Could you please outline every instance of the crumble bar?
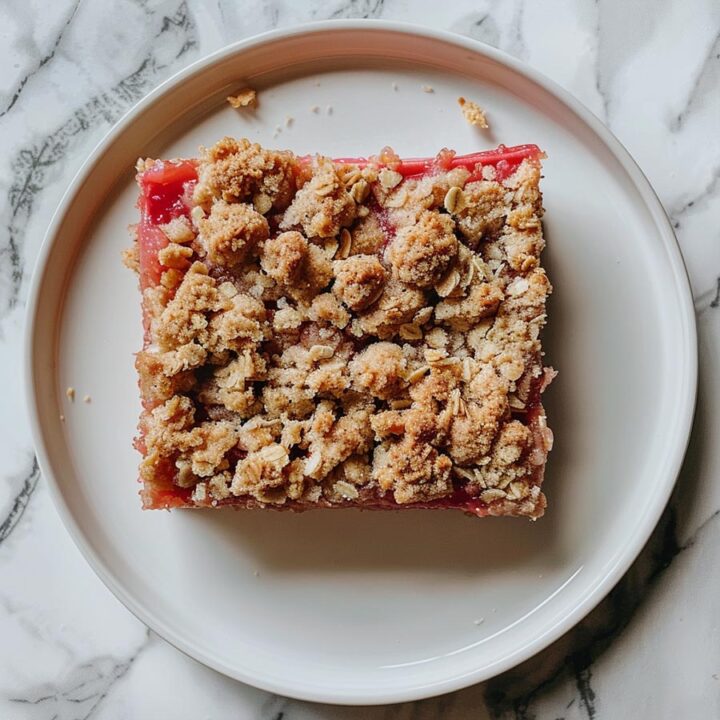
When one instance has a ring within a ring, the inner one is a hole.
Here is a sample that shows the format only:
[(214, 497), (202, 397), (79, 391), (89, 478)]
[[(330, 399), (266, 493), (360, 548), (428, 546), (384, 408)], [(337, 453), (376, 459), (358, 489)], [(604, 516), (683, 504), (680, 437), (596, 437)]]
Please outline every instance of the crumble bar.
[(193, 160), (139, 160), (140, 220), (124, 262), (140, 274), (145, 344), (136, 359), (143, 408), (136, 445), (143, 457), (140, 467), (144, 508), (219, 506), (287, 508), (356, 507), (372, 509), (455, 508), (477, 515), (541, 516), (547, 503), (540, 487), (552, 438), (539, 397), (554, 373), (543, 366), (539, 334), (545, 323), (545, 301), (552, 288), (539, 262), (542, 249), (541, 150), (531, 145), (460, 156), (444, 149), (433, 159), (402, 160), (389, 149), (370, 159), (312, 158), (266, 149), (247, 140), (225, 138)]

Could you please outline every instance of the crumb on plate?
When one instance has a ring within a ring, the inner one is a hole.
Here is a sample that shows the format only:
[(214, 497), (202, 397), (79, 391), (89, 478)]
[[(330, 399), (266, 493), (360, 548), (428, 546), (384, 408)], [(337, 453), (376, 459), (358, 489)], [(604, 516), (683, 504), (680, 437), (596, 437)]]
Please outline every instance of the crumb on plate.
[(247, 87), (237, 92), (235, 95), (228, 96), (226, 99), (230, 106), (236, 109), (248, 107), (255, 107), (257, 104), (257, 94), (254, 89)]
[(482, 129), (488, 129), (489, 127), (484, 110), (476, 103), (461, 96), (458, 99), (458, 103), (467, 122)]
[[(123, 249), (121, 255), (123, 263), (127, 268), (135, 272), (139, 272), (140, 268), (139, 261), (139, 254), (137, 248), (133, 246), (132, 248)], [(142, 168), (138, 171), (141, 171), (145, 168)]]

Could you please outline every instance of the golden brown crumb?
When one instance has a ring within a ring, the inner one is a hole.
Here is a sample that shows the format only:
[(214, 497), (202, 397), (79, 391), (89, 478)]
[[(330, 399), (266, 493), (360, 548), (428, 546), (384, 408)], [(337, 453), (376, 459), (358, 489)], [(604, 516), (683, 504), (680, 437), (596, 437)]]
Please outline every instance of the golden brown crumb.
[(319, 237), (324, 238), (336, 236), (342, 227), (348, 226), (354, 219), (357, 212), (356, 203), (339, 178), (333, 162), (329, 158), (317, 157), (315, 161), (312, 178), (296, 193), (295, 197), (283, 216), (280, 227), (287, 230), (300, 226), (309, 238)]
[(315, 297), (308, 312), (309, 319), (320, 323), (329, 323), (341, 329), (345, 328), (350, 320), (350, 315), (340, 304), (335, 296), (329, 293), (324, 293)]
[(174, 291), (179, 285), (182, 282), (183, 274), (181, 270), (173, 268), (168, 268), (162, 273), (160, 281), (161, 286), (167, 290)]
[(259, 245), (269, 236), (269, 227), (266, 218), (255, 210), (252, 205), (237, 203), (230, 204), (221, 201), (213, 204), (209, 216), (199, 222), (200, 235), (199, 240), (207, 253), (208, 260), (216, 265), (233, 266), (256, 253)]
[(308, 241), (298, 232), (293, 231), (282, 233), (274, 238), (270, 239), (264, 246), (261, 258), (262, 269), (275, 280), (284, 285), (294, 284), (299, 279), (308, 255)]
[(351, 310), (356, 312), (365, 309), (375, 301), (381, 293), (386, 280), (387, 274), (379, 260), (375, 255), (355, 255), (343, 260), (336, 261), (334, 267), (336, 281), (333, 286), (333, 293)]
[(360, 315), (359, 320), (363, 332), (385, 339), (391, 337), (398, 332), (401, 325), (412, 321), (414, 314), (426, 304), (426, 297), (423, 291), (392, 278), (387, 283), (378, 301)]
[(257, 451), (268, 445), (277, 441), (280, 435), (280, 430), (283, 422), (279, 419), (275, 420), (267, 420), (260, 416), (256, 416), (251, 418), (240, 427), (238, 445), (240, 449), (249, 453)]
[(167, 268), (178, 270), (186, 270), (191, 264), (190, 260), (193, 256), (193, 252), (192, 248), (172, 242), (158, 251), (158, 259), (161, 265)]
[(350, 252), (354, 254), (371, 254), (377, 252), (382, 246), (385, 241), (385, 237), (377, 217), (373, 214), (370, 214), (356, 222), (351, 231), (351, 243)]
[(237, 92), (235, 95), (229, 96), (226, 99), (230, 106), (236, 109), (248, 107), (255, 107), (257, 104), (257, 94), (254, 89), (247, 87)]
[(135, 169), (137, 173), (141, 173), (151, 168), (156, 164), (157, 160), (152, 158), (138, 158), (135, 165)]
[(135, 363), (140, 379), (140, 387), (142, 398), (152, 406), (165, 401), (176, 395), (188, 392), (195, 386), (196, 382), (194, 375), (190, 369), (183, 371), (180, 366), (168, 368), (164, 354), (151, 353), (146, 351), (142, 351), (137, 354)]
[(127, 268), (136, 273), (139, 273), (140, 269), (139, 260), (139, 252), (136, 242), (129, 248), (123, 249), (121, 255), (123, 263)]
[(360, 486), (367, 485), (371, 479), (371, 468), (367, 458), (363, 455), (352, 455), (338, 466), (338, 475), (346, 482), (350, 483), (355, 486)]
[(402, 436), (405, 432), (405, 414), (397, 410), (387, 410), (376, 413), (371, 419), (371, 424), (377, 440), (386, 440), (392, 436)]
[(188, 270), (174, 297), (163, 310), (159, 320), (158, 339), (160, 346), (163, 350), (170, 350), (197, 340), (201, 345), (207, 342), (208, 334), (207, 330), (208, 322), (206, 314), (215, 309), (218, 298), (215, 280), (208, 275), (207, 269), (201, 262), (196, 262)]
[(442, 207), (449, 190), (454, 187), (463, 188), (469, 176), (469, 171), (463, 167), (457, 167), (445, 173), (432, 174), (419, 178), (409, 178), (391, 190), (385, 201), (385, 206), (390, 208), (390, 216), (394, 224), (399, 227), (417, 223), (419, 218), (425, 210), (437, 210)]
[(341, 398), (350, 386), (350, 382), (347, 371), (347, 359), (339, 356), (318, 363), (318, 367), (310, 372), (307, 377), (307, 386), (316, 397), (328, 397)]
[(288, 294), (295, 299), (311, 300), (314, 295), (327, 286), (332, 278), (332, 264), (325, 254), (318, 246), (311, 244), (297, 231), (287, 231), (265, 242), (261, 258), (262, 269), (278, 283), (287, 290)]
[(479, 105), (473, 101), (467, 100), (463, 97), (458, 97), (458, 103), (467, 122), (472, 125), (485, 129), (489, 129), (485, 113)]
[(204, 344), (208, 351), (216, 353), (226, 350), (242, 351), (249, 342), (258, 343), (265, 339), (267, 332), (267, 312), (263, 303), (259, 300), (246, 293), (238, 293), (231, 297), (224, 299), (216, 305), (217, 311), (210, 319), (207, 325), (207, 339)]
[(476, 321), (494, 313), (497, 309), (504, 296), (502, 290), (492, 283), (481, 283), (472, 287), (467, 297), (453, 298), (446, 298), (437, 304), (435, 311), (435, 318), (440, 323), (446, 324), (461, 330), (469, 329)]
[(304, 319), (304, 314), (296, 308), (290, 307), (285, 307), (276, 311), (273, 317), (273, 329), (279, 332), (286, 332), (296, 330), (300, 327)]
[(204, 364), (207, 357), (207, 352), (205, 348), (193, 342), (181, 346), (174, 350), (170, 350), (164, 353), (160, 353), (155, 356), (162, 366), (162, 371), (165, 376), (172, 377), (182, 372), (196, 368)]
[(507, 394), (507, 383), (490, 367), (484, 366), (467, 387), (464, 394), (465, 406), (463, 414), (454, 414), (451, 426), (449, 452), (454, 461), (460, 465), (471, 465), (477, 463), (489, 450), (501, 421), (508, 411)]
[(309, 454), (303, 471), (309, 478), (322, 479), (339, 464), (354, 454), (367, 452), (371, 443), (372, 433), (369, 422), (370, 412), (367, 406), (351, 411), (337, 419), (330, 403), (321, 403), (314, 414), (308, 435), (309, 443)]
[(247, 493), (255, 497), (262, 502), (275, 503), (283, 503), (287, 497), (287, 486), (288, 477), (287, 470), (290, 460), (285, 448), (276, 444), (269, 444), (259, 450), (250, 453), (238, 463), (232, 483), (231, 492), (235, 495)]
[(458, 241), (453, 232), (454, 224), (450, 217), (425, 210), (420, 216), (416, 224), (406, 226), (400, 229), (390, 247), (388, 255), (395, 275), (403, 282), (421, 287), (428, 287), (437, 282), (456, 256), (458, 249)]
[(387, 447), (379, 446), (375, 454), (373, 476), (383, 490), (391, 491), (396, 502), (403, 504), (414, 502), (425, 502), (448, 495), (452, 489), (450, 474), (452, 463), (448, 457), (439, 453), (433, 446), (407, 434), (402, 440), (392, 443)]
[(216, 369), (211, 376), (201, 385), (198, 396), (202, 403), (220, 405), (244, 418), (250, 418), (260, 410), (260, 405), (254, 391), (251, 377), (253, 373), (248, 371), (244, 358), (236, 358), (227, 365)]
[(194, 201), (207, 208), (215, 198), (219, 198), (229, 202), (247, 202), (259, 194), (267, 196), (275, 209), (284, 209), (289, 203), (296, 189), (295, 180), (295, 158), (289, 153), (266, 150), (246, 139), (238, 140), (226, 137), (202, 153), (198, 169), (198, 181), (194, 193)]
[(406, 385), (405, 378), (407, 363), (400, 346), (389, 342), (379, 342), (371, 345), (357, 355), (350, 365), (350, 371), (354, 387), (362, 392), (369, 392), (372, 396), (385, 400), (392, 398), (401, 392)]
[(188, 439), (188, 445), (192, 448), (189, 454), (192, 472), (199, 477), (207, 477), (213, 475), (228, 451), (237, 444), (237, 431), (234, 424), (226, 421), (212, 421), (202, 423), (191, 430)]
[(262, 402), (268, 416), (272, 418), (279, 418), (284, 414), (293, 419), (300, 419), (308, 417), (315, 407), (314, 394), (307, 385), (307, 378), (311, 368), (307, 351), (303, 348), (293, 345), (286, 349), (275, 363), (268, 371), (267, 381), (262, 389)]
[(457, 226), (471, 248), (476, 247), (479, 241), (488, 237), (493, 238), (503, 226), (507, 209), (505, 197), (506, 191), (499, 182), (483, 180), (469, 183), (464, 187), (464, 207), (460, 208), (455, 215)]
[(189, 431), (192, 427), (195, 416), (195, 408), (191, 398), (181, 395), (175, 395), (168, 400), (154, 408), (146, 420), (145, 444), (150, 452), (154, 452), (162, 456), (169, 456), (179, 449), (186, 450), (189, 444)]
[(171, 220), (167, 223), (159, 226), (170, 242), (181, 244), (185, 244), (190, 242), (194, 239), (195, 235), (189, 220), (182, 215)]
[(68, 399), (72, 402), (74, 402), (76, 392), (74, 388), (69, 386), (66, 390), (66, 395)]
[(426, 84), (422, 86), (422, 88), (423, 92), (428, 93), (434, 93), (434, 88), (430, 85)]

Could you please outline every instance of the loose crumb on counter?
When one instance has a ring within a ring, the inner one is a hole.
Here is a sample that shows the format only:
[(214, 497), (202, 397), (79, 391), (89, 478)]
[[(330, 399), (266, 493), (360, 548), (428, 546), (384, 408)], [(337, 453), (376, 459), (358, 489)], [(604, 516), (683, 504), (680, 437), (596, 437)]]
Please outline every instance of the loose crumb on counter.
[(434, 93), (434, 88), (430, 85), (423, 85), (422, 88), (423, 92), (428, 93)]
[(239, 109), (248, 107), (252, 108), (257, 106), (257, 94), (254, 89), (247, 87), (242, 89), (234, 95), (228, 96), (226, 99), (230, 106), (236, 109)]
[(73, 387), (69, 386), (66, 390), (66, 395), (68, 399), (72, 402), (74, 402), (75, 398), (76, 391)]
[(311, 112), (318, 114), (320, 110), (320, 108), (318, 105), (314, 105), (310, 107)]
[(468, 123), (482, 129), (488, 129), (489, 125), (484, 111), (478, 104), (461, 96), (457, 101), (461, 108), (463, 115)]
[(84, 394), (83, 401), (84, 403), (88, 404), (92, 402), (92, 399), (90, 395), (86, 394), (85, 396)]

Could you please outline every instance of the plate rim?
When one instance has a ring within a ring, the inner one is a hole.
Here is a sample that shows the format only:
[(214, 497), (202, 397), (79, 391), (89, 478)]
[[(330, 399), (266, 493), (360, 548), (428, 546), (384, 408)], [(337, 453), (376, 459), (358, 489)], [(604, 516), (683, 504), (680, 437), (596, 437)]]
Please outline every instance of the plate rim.
[[(268, 31), (231, 43), (202, 57), (170, 76), (129, 109), (109, 130), (88, 155), (68, 186), (51, 218), (33, 267), (25, 314), (23, 352), (23, 385), (31, 433), (38, 463), (61, 521), (92, 570), (133, 615), (181, 652), (222, 674), (266, 691), (302, 700), (347, 705), (376, 705), (416, 700), (458, 690), (489, 679), (508, 670), (546, 648), (585, 617), (612, 589), (635, 560), (654, 529), (669, 499), (682, 465), (690, 438), (697, 394), (698, 352), (696, 320), (689, 276), (674, 230), (652, 185), (624, 146), (606, 126), (577, 98), (541, 72), (502, 51), (460, 34), (407, 22), (364, 20), (322, 20)], [(643, 200), (666, 251), (681, 306), (679, 310), (680, 327), (688, 340), (683, 345), (681, 406), (676, 415), (675, 447), (660, 476), (653, 497), (621, 552), (603, 575), (599, 575), (569, 613), (514, 650), (482, 668), (446, 677), (434, 682), (409, 682), (401, 687), (383, 691), (363, 691), (328, 688), (322, 692), (302, 687), (296, 681), (282, 684), (273, 679), (242, 672), (209, 655), (178, 634), (129, 592), (93, 548), (68, 507), (59, 485), (50, 470), (51, 465), (40, 419), (40, 403), (34, 385), (35, 325), (47, 263), (57, 232), (82, 185), (104, 153), (137, 116), (185, 79), (233, 55), (262, 44), (334, 30), (398, 33), (451, 44), (507, 67), (543, 89), (578, 117), (600, 140), (625, 171)]]

